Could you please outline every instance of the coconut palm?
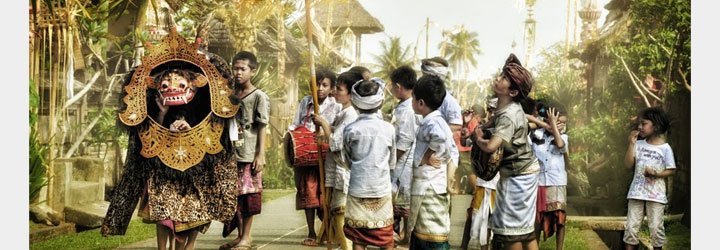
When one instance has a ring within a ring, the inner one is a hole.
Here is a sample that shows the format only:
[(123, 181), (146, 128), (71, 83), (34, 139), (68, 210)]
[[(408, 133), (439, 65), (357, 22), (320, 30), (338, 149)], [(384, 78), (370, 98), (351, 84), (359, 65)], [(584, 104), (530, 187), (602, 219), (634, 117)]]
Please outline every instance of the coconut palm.
[[(453, 71), (453, 75), (458, 75), (462, 73), (462, 79), (457, 79), (467, 83), (467, 75), (470, 69), (477, 67), (477, 63), (476, 56), (482, 54), (477, 33), (469, 31), (462, 25), (450, 30), (442, 31), (443, 39), (439, 45), (440, 52), (441, 56), (447, 59), (450, 64)], [(455, 84), (452, 91), (456, 94), (462, 92), (460, 87), (467, 84)]]
[(376, 70), (374, 75), (378, 76), (384, 79), (389, 79), (390, 73), (397, 68), (403, 65), (409, 65), (412, 63), (410, 55), (410, 46), (402, 46), (399, 37), (390, 37), (386, 42), (381, 42), (382, 52), (380, 55), (373, 55), (375, 62), (374, 66)]

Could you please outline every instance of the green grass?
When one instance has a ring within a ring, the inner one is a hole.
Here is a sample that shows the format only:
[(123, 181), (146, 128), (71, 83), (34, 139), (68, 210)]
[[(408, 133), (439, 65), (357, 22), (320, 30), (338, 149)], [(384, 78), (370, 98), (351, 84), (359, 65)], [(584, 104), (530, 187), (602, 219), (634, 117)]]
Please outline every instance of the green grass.
[(264, 189), (262, 193), (262, 201), (263, 203), (282, 197), (290, 194), (295, 192), (295, 190), (293, 189)]
[[(112, 236), (104, 237), (99, 233), (100, 228), (84, 231), (79, 233), (59, 236), (48, 240), (29, 244), (31, 250), (40, 249), (79, 249), (113, 249), (125, 245), (148, 239), (155, 237), (156, 230), (154, 224), (149, 224), (143, 223), (140, 218), (131, 220), (125, 235), (121, 236)], [(295, 192), (295, 190), (281, 189), (267, 189), (263, 190), (262, 199), (263, 203), (288, 195)], [(32, 222), (30, 228), (40, 228), (40, 226), (34, 226)]]
[[(569, 222), (566, 226), (564, 244), (562, 249), (588, 249), (588, 246), (585, 240), (582, 236), (579, 228), (570, 223)], [(546, 240), (548, 241), (542, 241), (542, 232), (538, 240), (540, 244), (539, 250), (552, 250), (556, 249), (556, 234)]]
[[(662, 248), (668, 250), (683, 249), (690, 249), (690, 229), (683, 225), (678, 222), (669, 222), (665, 221), (665, 244)], [(643, 224), (641, 232), (646, 238), (650, 239), (650, 235), (649, 230), (645, 224)]]
[(130, 223), (125, 235), (123, 236), (112, 236), (104, 237), (99, 233), (100, 228), (84, 231), (76, 234), (64, 235), (48, 240), (30, 244), (30, 250), (39, 249), (112, 249), (124, 245), (151, 238), (155, 236), (155, 225), (142, 223), (140, 219), (133, 219)]

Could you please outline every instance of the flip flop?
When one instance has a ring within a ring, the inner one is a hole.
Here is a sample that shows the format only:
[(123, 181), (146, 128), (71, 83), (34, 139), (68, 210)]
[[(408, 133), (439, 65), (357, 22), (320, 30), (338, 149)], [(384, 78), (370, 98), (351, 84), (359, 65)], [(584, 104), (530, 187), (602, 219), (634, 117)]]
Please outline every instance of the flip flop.
[(242, 245), (238, 244), (237, 246), (230, 248), (230, 250), (251, 250), (252, 248), (252, 246), (250, 245)]
[(302, 245), (314, 247), (318, 246), (316, 239), (310, 238), (305, 238), (301, 243)]
[(220, 246), (219, 249), (220, 250), (228, 250), (233, 249), (233, 248), (238, 246), (239, 244), (240, 243), (235, 244), (234, 245), (232, 241), (227, 243), (226, 243)]

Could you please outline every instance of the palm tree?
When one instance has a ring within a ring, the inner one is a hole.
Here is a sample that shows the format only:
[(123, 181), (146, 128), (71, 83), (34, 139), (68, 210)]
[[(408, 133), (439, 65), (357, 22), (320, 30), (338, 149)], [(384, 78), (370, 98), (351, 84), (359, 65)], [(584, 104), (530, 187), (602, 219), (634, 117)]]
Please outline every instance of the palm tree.
[[(471, 68), (477, 67), (477, 63), (476, 56), (482, 54), (477, 33), (468, 31), (463, 25), (461, 25), (452, 30), (442, 32), (443, 36), (443, 40), (439, 46), (441, 56), (447, 59), (453, 70), (453, 74), (458, 75), (461, 71), (463, 74), (462, 82), (467, 82), (467, 74)], [(460, 86), (468, 84), (456, 84), (453, 89), (455, 94), (459, 94), (461, 91)], [(458, 97), (460, 102), (461, 97)]]
[(402, 46), (399, 37), (389, 37), (388, 42), (381, 42), (382, 52), (380, 55), (373, 55), (376, 63), (374, 65), (377, 70), (374, 74), (384, 79), (389, 79), (391, 72), (399, 67), (403, 65), (408, 65), (413, 64), (410, 55), (410, 46)]

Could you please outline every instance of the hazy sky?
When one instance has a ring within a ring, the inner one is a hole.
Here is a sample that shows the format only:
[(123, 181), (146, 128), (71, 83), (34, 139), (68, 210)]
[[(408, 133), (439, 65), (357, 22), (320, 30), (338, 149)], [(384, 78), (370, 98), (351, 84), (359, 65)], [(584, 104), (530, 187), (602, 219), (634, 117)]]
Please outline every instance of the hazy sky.
[[(410, 45), (412, 55), (414, 46), (419, 36), (418, 58), (425, 58), (425, 32), (424, 25), (428, 16), (430, 20), (429, 57), (438, 56), (442, 30), (448, 30), (458, 25), (464, 25), (467, 30), (477, 33), (482, 55), (476, 57), (478, 61), (477, 70), (470, 74), (470, 78), (488, 78), (500, 67), (511, 51), (515, 53), (525, 65), (524, 40), (524, 23), (527, 16), (525, 1), (511, 0), (449, 0), (445, 1), (411, 0), (359, 0), (366, 10), (383, 24), (385, 32), (362, 36), (362, 63), (374, 62), (372, 54), (381, 54), (380, 41), (387, 41), (389, 36), (400, 36), (402, 46)], [(557, 42), (564, 41), (566, 36), (567, 0), (537, 0), (534, 9), (534, 18), (536, 22), (536, 30), (535, 53)], [(597, 0), (596, 4), (602, 12), (597, 27), (602, 25), (607, 11), (602, 7), (610, 0)], [(577, 18), (578, 38), (582, 25), (582, 19)], [(577, 1), (578, 8), (582, 7), (583, 0), (570, 0)], [(514, 51), (511, 46), (513, 41), (517, 42)], [(531, 59), (531, 67), (536, 60)], [(419, 65), (413, 65), (416, 69)]]

